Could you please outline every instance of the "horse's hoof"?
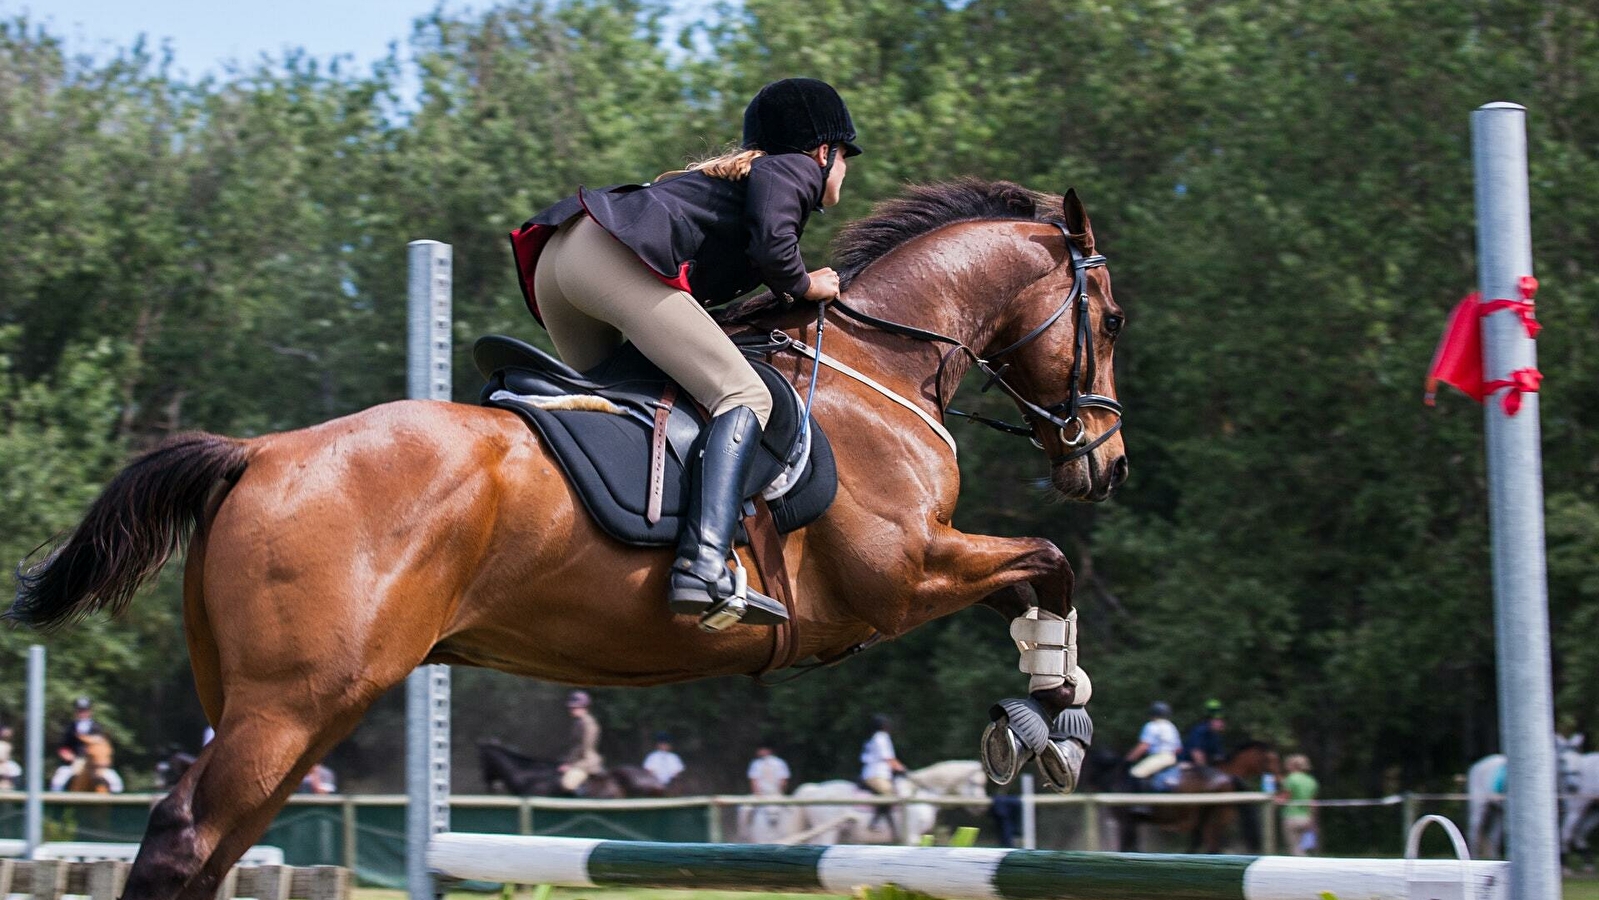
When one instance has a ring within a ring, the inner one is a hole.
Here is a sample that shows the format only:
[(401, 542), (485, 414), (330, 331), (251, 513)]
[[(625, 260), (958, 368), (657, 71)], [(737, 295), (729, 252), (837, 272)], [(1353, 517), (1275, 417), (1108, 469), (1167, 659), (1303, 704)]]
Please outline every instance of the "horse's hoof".
[(984, 770), (990, 780), (997, 784), (1004, 785), (1011, 782), (1032, 755), (1009, 726), (1008, 719), (1002, 719), (990, 723), (983, 733), (980, 746), (980, 756)]
[(1068, 738), (1064, 740), (1051, 740), (1048, 747), (1036, 756), (1038, 770), (1046, 785), (1060, 793), (1071, 793), (1077, 788), (1086, 755), (1086, 747), (1076, 739)]

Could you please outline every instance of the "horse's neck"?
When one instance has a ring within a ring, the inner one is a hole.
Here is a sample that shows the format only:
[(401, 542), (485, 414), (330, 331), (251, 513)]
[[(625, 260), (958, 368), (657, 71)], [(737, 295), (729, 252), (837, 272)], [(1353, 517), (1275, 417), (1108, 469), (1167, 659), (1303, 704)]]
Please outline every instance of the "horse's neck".
[[(972, 226), (922, 238), (916, 251), (896, 251), (861, 272), (843, 299), (854, 309), (874, 317), (950, 337), (981, 353), (1009, 323), (1014, 296), (1028, 284), (1047, 273), (1025, 241), (1001, 239), (981, 241), (981, 249), (971, 249), (972, 231), (980, 228), (1013, 229), (1017, 222)], [(950, 348), (948, 344), (897, 339), (884, 342), (883, 332), (836, 314), (831, 319), (842, 324), (840, 340), (859, 348), (857, 368), (886, 383), (898, 382), (924, 388), (928, 399), (934, 394), (933, 379)], [(965, 353), (951, 353), (943, 364), (942, 377), (946, 395), (972, 365)]]

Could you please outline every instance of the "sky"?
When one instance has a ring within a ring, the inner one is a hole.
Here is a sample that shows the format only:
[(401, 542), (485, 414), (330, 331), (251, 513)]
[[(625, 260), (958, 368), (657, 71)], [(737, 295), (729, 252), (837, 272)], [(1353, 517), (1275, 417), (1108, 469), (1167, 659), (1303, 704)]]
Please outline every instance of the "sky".
[[(117, 48), (129, 46), (142, 32), (157, 46), (169, 41), (178, 73), (197, 78), (207, 74), (223, 75), (226, 61), (255, 62), (264, 53), (280, 57), (286, 48), (301, 47), (316, 57), (351, 56), (359, 72), (386, 55), (390, 43), (399, 43), (403, 58), (412, 20), (440, 6), (452, 13), (493, 5), (485, 0), (470, 3), (459, 0), (215, 0), (0, 0), (0, 19), (21, 15), (65, 40), (68, 52), (106, 58)], [(709, 12), (713, 0), (675, 0), (671, 24), (684, 25)]]

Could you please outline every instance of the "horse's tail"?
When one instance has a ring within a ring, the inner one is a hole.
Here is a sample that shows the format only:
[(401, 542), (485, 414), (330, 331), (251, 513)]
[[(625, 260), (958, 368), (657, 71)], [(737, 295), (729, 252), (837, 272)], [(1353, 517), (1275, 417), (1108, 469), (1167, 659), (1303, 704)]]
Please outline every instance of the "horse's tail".
[(25, 559), (17, 568), (17, 593), (5, 619), (39, 629), (55, 629), (105, 609), (116, 615), (124, 610), (141, 584), (154, 575), (195, 528), (204, 526), (208, 501), (219, 483), (233, 483), (243, 474), (250, 454), (244, 441), (196, 431), (175, 436), (131, 461), (103, 490), (72, 534), (31, 567)]

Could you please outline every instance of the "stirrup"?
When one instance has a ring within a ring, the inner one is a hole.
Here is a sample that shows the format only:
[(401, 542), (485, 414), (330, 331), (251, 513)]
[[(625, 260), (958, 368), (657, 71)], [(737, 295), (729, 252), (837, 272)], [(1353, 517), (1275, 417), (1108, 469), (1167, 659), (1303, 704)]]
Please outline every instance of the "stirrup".
[(706, 602), (671, 599), (669, 605), (674, 613), (700, 616), (700, 630), (710, 633), (718, 633), (736, 624), (775, 626), (789, 620), (789, 613), (781, 603), (749, 587), (747, 570), (735, 557), (734, 561), (732, 594), (719, 602), (712, 601), (708, 590)]

